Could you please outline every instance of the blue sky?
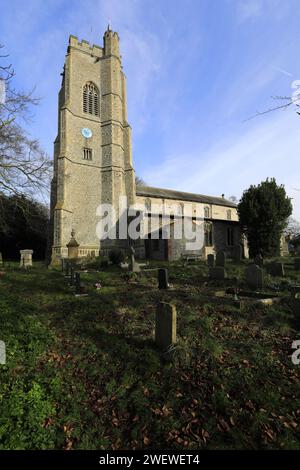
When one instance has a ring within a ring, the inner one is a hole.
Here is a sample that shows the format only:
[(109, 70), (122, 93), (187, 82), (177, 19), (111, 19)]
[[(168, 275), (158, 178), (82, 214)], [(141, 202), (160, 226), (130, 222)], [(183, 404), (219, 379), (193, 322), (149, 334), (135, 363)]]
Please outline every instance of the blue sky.
[(36, 87), (36, 95), (42, 98), (28, 129), (33, 136), (39, 138), (43, 147), (52, 155), (52, 144), (57, 132), (57, 96), (69, 33), (101, 45), (103, 34), (109, 20), (113, 29), (119, 31), (124, 69), (127, 79), (128, 117), (133, 130), (133, 153), (136, 172), (150, 185), (213, 195), (239, 196), (251, 184), (256, 184), (268, 177), (276, 177), (277, 181), (285, 185), (289, 196), (293, 198), (294, 216), (300, 221), (300, 190), (300, 169), (299, 160), (300, 138), (300, 118), (294, 109), (270, 113), (251, 120), (246, 120), (258, 111), (262, 111), (274, 105), (271, 96), (292, 94), (292, 81), (300, 79), (299, 53), (300, 35), (300, 5), (298, 0), (93, 0), (78, 1), (52, 0), (36, 1), (7, 0), (1, 3), (0, 28), (0, 42), (4, 44), (16, 71), (15, 86), (27, 90)]

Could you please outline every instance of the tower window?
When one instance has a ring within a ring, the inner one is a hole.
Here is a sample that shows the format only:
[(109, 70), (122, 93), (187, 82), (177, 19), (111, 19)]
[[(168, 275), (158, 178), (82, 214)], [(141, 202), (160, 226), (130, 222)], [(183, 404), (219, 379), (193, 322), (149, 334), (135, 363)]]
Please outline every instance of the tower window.
[(210, 216), (210, 211), (209, 207), (205, 206), (207, 207), (204, 207), (204, 216), (205, 218), (209, 218)]
[(232, 227), (228, 227), (227, 230), (227, 245), (229, 246), (233, 246), (234, 244), (234, 234), (233, 229)]
[(92, 149), (88, 148), (84, 148), (83, 151), (83, 159), (86, 160), (92, 160)]
[(86, 113), (97, 116), (99, 116), (99, 93), (97, 88), (93, 83), (89, 82), (84, 86), (83, 91), (83, 112)]
[(231, 220), (231, 210), (229, 210), (231, 209), (227, 210), (227, 220)]

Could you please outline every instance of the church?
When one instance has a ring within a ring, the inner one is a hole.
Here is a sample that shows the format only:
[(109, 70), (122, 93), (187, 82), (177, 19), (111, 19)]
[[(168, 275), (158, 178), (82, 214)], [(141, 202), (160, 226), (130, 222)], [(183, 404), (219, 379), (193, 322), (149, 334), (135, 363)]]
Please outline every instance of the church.
[[(78, 257), (96, 256), (107, 253), (114, 247), (126, 250), (133, 244), (138, 257), (165, 260), (173, 260), (189, 254), (185, 237), (173, 237), (176, 226), (187, 211), (193, 224), (198, 225), (198, 214), (202, 214), (203, 244), (191, 253), (204, 259), (218, 250), (224, 250), (229, 258), (240, 250), (247, 251), (241, 238), (236, 205), (222, 196), (218, 197), (179, 191), (136, 184), (132, 155), (131, 128), (127, 120), (126, 83), (119, 47), (119, 35), (108, 27), (104, 34), (103, 46), (94, 45), (70, 35), (58, 99), (58, 133), (54, 143), (54, 164), (51, 188), (51, 219), (50, 223), (52, 254), (52, 262), (68, 255), (68, 244), (72, 235), (78, 244)], [(118, 237), (120, 220), (124, 215), (120, 210), (119, 200), (125, 197), (128, 206), (143, 207), (143, 217), (139, 226), (141, 235), (138, 240)], [(116, 239), (99, 239), (97, 228), (99, 221), (99, 206), (108, 204), (114, 208), (116, 215)], [(155, 222), (149, 229), (149, 219)]]

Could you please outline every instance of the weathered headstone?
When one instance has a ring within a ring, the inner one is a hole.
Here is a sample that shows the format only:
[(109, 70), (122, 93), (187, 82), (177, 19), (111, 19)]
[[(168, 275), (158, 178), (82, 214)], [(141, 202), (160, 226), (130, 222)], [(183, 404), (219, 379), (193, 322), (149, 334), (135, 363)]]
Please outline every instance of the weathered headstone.
[(262, 268), (264, 264), (264, 260), (262, 256), (259, 254), (260, 255), (256, 255), (254, 259), (254, 264)]
[(75, 274), (75, 293), (76, 295), (80, 295), (81, 291), (81, 283), (80, 274), (81, 273), (77, 272)]
[(298, 271), (300, 271), (300, 258), (295, 258), (294, 263), (294, 269)]
[(216, 254), (216, 266), (221, 267), (225, 267), (226, 259), (226, 255), (224, 251), (218, 251)]
[(175, 305), (169, 304), (164, 302), (160, 302), (157, 307), (156, 313), (155, 334), (155, 341), (157, 345), (162, 351), (166, 351), (172, 344), (176, 343), (176, 326), (177, 318), (176, 309)]
[(24, 268), (31, 267), (32, 265), (32, 258), (33, 250), (26, 249), (24, 250), (20, 250), (20, 256), (21, 254), (20, 263), (20, 267)]
[(74, 284), (74, 276), (75, 278), (74, 273), (75, 275), (74, 271), (74, 267), (72, 266), (71, 266), (70, 271), (70, 285), (73, 286)]
[(210, 267), (214, 267), (214, 263), (215, 259), (213, 254), (208, 254), (207, 257), (207, 265)]
[(284, 267), (283, 263), (275, 262), (271, 262), (273, 263), (268, 264), (267, 269), (270, 275), (284, 277)]
[(0, 363), (1, 365), (5, 365), (6, 363), (6, 347), (4, 341), (0, 340)]
[(158, 288), (161, 289), (167, 289), (169, 288), (168, 275), (168, 270), (164, 268), (160, 268), (159, 270), (158, 268)]
[(139, 272), (141, 271), (139, 263), (136, 262), (135, 257), (135, 250), (133, 246), (130, 246), (130, 255), (129, 270), (133, 272)]
[(250, 265), (246, 268), (245, 273), (246, 281), (249, 286), (250, 287), (256, 289), (261, 289), (263, 286), (263, 269), (254, 264), (253, 264), (251, 265)]
[(70, 276), (70, 263), (67, 261), (66, 260), (65, 267), (65, 276), (68, 277)]
[(62, 272), (65, 272), (66, 271), (66, 267), (67, 261), (65, 258), (61, 258), (61, 268)]
[(76, 240), (75, 237), (75, 233), (74, 228), (71, 233), (71, 238), (68, 244), (66, 245), (68, 249), (68, 257), (69, 259), (73, 259), (78, 258), (79, 248), (79, 244)]
[(227, 275), (226, 274), (225, 268), (220, 266), (216, 266), (216, 267), (209, 268), (209, 278), (212, 280), (223, 280), (225, 279)]

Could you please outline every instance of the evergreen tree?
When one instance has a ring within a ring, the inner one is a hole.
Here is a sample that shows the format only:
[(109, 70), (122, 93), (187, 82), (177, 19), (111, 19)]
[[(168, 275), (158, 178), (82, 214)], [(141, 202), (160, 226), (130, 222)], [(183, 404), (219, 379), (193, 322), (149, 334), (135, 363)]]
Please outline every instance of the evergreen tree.
[(253, 257), (260, 253), (263, 256), (278, 256), (280, 252), (280, 239), (283, 231), (287, 225), (287, 221), (292, 212), (291, 198), (287, 197), (285, 189), (283, 185), (277, 186), (276, 179), (268, 179), (257, 186), (252, 185), (244, 193), (238, 205), (238, 212), (242, 231), (247, 235), (250, 256)]

